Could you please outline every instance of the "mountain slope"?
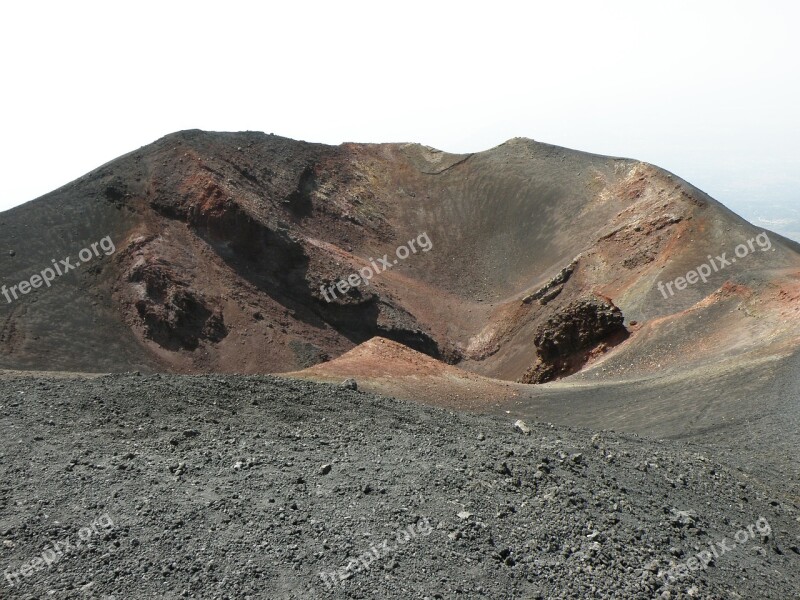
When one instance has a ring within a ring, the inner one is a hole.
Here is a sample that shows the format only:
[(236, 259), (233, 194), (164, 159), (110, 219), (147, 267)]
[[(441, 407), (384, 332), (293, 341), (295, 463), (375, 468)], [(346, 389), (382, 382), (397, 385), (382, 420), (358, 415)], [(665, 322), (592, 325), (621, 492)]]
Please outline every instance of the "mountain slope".
[[(663, 170), (636, 161), (596, 156), (517, 138), (481, 154), (453, 155), (415, 144), (346, 144), (336, 147), (294, 141), (260, 133), (209, 133), (190, 131), (174, 134), (118, 159), (40, 199), (0, 215), (0, 230), (8, 251), (0, 253), (0, 275), (9, 287), (107, 237), (114, 242), (115, 253), (98, 257), (13, 302), (0, 303), (0, 367), (92, 371), (140, 369), (185, 372), (284, 372), (305, 368), (336, 357), (378, 335), (468, 371), (508, 381), (543, 382), (575, 374), (596, 379), (628, 379), (701, 362), (713, 363), (751, 354), (787, 354), (797, 346), (800, 257), (796, 244), (756, 229), (695, 188)], [(662, 286), (722, 254), (729, 256), (743, 243), (747, 255), (682, 290)], [(371, 279), (344, 292), (335, 285), (360, 272)]]

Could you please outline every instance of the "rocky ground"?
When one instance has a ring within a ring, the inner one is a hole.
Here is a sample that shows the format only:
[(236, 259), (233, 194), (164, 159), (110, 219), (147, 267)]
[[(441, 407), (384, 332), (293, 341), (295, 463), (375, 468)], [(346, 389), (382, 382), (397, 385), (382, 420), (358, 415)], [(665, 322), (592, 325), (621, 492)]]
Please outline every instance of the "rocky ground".
[(752, 479), (734, 464), (719, 464), (707, 449), (684, 442), (661, 442), (617, 434), (531, 423), (527, 433), (509, 418), (464, 414), (387, 399), (336, 386), (269, 377), (124, 375), (92, 378), (8, 377), (0, 380), (0, 570), (1, 598), (574, 598), (800, 599), (800, 508), (787, 497), (774, 494), (780, 483)]

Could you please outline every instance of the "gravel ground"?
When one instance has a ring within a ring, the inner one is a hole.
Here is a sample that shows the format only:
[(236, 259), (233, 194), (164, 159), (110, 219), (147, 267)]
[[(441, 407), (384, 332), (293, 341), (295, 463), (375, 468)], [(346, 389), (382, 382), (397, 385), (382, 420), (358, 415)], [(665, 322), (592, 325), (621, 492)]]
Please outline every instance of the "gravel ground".
[[(687, 442), (663, 441), (528, 422), (528, 434), (514, 427), (513, 418), (460, 414), (366, 394), (341, 387), (271, 377), (122, 375), (83, 379), (15, 377), (0, 380), (0, 469), (0, 598), (492, 598), (707, 598), (800, 598), (800, 512), (796, 500), (776, 493), (781, 482), (756, 482), (734, 464), (719, 464), (707, 449)], [(703, 571), (695, 556), (713, 559)]]

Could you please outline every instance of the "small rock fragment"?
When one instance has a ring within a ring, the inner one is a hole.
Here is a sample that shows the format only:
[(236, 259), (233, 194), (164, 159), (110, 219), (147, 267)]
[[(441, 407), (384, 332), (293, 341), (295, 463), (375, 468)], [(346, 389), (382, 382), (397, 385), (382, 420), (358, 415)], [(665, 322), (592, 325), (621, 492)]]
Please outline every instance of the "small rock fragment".
[(352, 378), (348, 378), (340, 384), (340, 387), (347, 389), (349, 389), (355, 391), (358, 389), (357, 381), (356, 380)]
[(524, 421), (518, 420), (514, 422), (514, 428), (521, 433), (525, 435), (530, 435), (531, 431)]

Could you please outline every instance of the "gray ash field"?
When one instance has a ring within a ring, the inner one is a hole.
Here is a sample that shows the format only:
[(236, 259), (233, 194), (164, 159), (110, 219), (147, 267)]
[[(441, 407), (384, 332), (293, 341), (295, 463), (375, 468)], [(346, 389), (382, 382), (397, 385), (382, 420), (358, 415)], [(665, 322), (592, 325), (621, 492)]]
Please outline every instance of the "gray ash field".
[[(197, 376), (125, 374), (94, 377), (8, 376), (0, 380), (1, 469), (0, 500), (0, 598), (400, 598), (619, 598), (788, 599), (800, 597), (800, 512), (796, 500), (768, 472), (757, 480), (734, 464), (719, 463), (709, 448), (688, 442), (648, 440), (629, 435), (529, 422), (529, 435), (514, 428), (515, 415), (489, 416), (451, 412), (333, 386), (266, 376)], [(693, 557), (713, 547), (715, 556), (703, 571)], [(49, 554), (49, 567), (40, 558), (57, 542), (62, 555)]]

